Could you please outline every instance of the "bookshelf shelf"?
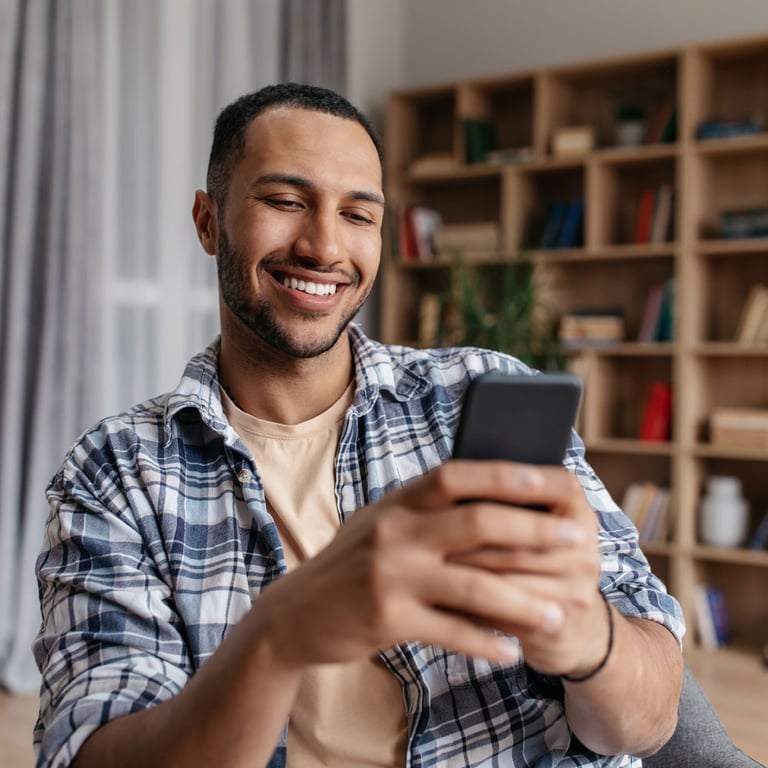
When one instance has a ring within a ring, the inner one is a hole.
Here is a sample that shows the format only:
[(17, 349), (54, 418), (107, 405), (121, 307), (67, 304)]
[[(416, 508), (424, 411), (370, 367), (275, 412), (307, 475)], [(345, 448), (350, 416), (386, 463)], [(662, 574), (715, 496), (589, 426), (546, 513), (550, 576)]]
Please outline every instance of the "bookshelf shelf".
[[(692, 46), (645, 55), (462, 81), (393, 93), (387, 115), (386, 191), (389, 203), (430, 206), (451, 226), (492, 221), (498, 224), (498, 247), (465, 253), (470, 269), (485, 274), (524, 257), (530, 260), (545, 289), (542, 301), (560, 318), (586, 310), (621, 313), (625, 329), (624, 339), (609, 346), (564, 350), (564, 359), (586, 382), (579, 426), (591, 464), (618, 502), (632, 482), (648, 481), (673, 489), (671, 541), (644, 544), (653, 566), (680, 600), (689, 620), (688, 648), (697, 648), (693, 595), (698, 584), (718, 586), (731, 607), (734, 637), (768, 635), (768, 553), (739, 549), (724, 552), (698, 544), (698, 508), (708, 476), (738, 476), (750, 505), (752, 530), (768, 508), (768, 487), (763, 476), (768, 450), (713, 445), (709, 441), (710, 415), (718, 407), (768, 408), (768, 345), (737, 343), (743, 308), (754, 284), (768, 283), (768, 128), (746, 124), (747, 135), (702, 139), (702, 130), (741, 130), (747, 117), (768, 114), (768, 36)], [(423, 295), (448, 289), (456, 260), (445, 253), (428, 262), (387, 257), (382, 266), (381, 334), (384, 341), (397, 343), (420, 338), (418, 306)], [(637, 439), (647, 391), (658, 382), (671, 387), (673, 398), (669, 440), (652, 442)], [(555, 205), (572, 206), (580, 204), (582, 228), (576, 238), (560, 241), (545, 238)], [(641, 144), (620, 147), (615, 120), (628, 103), (645, 113), (646, 134)], [(672, 334), (645, 333), (654, 295), (672, 285)], [(758, 216), (742, 233), (743, 212), (766, 212), (766, 232)], [(581, 137), (581, 145), (562, 155), (562, 135)], [(491, 142), (478, 153), (477, 134)]]

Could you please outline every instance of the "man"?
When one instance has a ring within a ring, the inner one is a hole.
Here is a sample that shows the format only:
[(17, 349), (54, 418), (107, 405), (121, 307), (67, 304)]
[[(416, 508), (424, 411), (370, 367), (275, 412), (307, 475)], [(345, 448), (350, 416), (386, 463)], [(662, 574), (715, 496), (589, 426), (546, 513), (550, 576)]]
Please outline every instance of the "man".
[[(343, 99), (323, 89), (284, 84), (244, 97), (224, 110), (216, 124), (206, 192), (198, 191), (192, 212), (201, 244), (217, 260), (221, 301), (221, 339), (191, 361), (177, 390), (96, 426), (79, 441), (48, 489), (52, 511), (38, 568), (44, 624), (34, 649), (44, 677), (37, 735), (40, 765), (113, 766), (484, 766), (489, 765), (636, 766), (673, 733), (682, 673), (680, 609), (649, 571), (633, 530), (584, 461), (582, 443), (574, 437), (563, 468), (448, 460), (464, 391), (470, 378), (487, 371), (532, 373), (513, 358), (483, 350), (412, 350), (379, 346), (349, 322), (369, 295), (379, 263), (384, 209), (380, 146), (370, 123)], [(547, 504), (549, 515), (523, 509), (525, 503)]]

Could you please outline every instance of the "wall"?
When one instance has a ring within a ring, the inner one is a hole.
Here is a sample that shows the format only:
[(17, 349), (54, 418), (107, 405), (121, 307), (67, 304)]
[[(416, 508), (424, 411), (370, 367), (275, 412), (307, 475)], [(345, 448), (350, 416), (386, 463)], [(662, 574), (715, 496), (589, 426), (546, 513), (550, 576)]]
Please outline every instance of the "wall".
[(537, 68), (583, 60), (606, 58), (636, 52), (658, 50), (692, 43), (768, 33), (768, 2), (763, 0), (582, 0), (409, 0), (404, 0), (405, 29), (405, 55), (403, 81), (405, 87), (490, 74)]

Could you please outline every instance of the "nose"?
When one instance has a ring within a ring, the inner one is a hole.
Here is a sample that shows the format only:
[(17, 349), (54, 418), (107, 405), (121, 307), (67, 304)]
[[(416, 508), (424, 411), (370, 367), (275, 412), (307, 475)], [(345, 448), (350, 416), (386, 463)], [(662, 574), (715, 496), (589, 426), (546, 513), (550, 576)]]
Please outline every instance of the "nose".
[(338, 261), (340, 252), (339, 243), (339, 218), (336, 211), (326, 211), (317, 209), (313, 211), (304, 220), (294, 244), (294, 250), (297, 256), (311, 261), (317, 264), (329, 265)]

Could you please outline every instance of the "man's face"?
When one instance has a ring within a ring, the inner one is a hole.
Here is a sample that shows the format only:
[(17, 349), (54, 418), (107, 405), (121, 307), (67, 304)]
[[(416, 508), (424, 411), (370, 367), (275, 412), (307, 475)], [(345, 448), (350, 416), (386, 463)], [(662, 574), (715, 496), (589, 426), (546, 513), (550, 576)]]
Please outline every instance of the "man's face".
[(380, 161), (370, 137), (357, 122), (313, 111), (278, 107), (269, 109), (256, 118), (247, 129), (244, 155), (233, 169), (223, 210), (219, 210), (217, 259), (220, 291), (224, 306), (223, 329), (232, 318), (268, 345), (293, 357), (312, 357), (331, 349), (370, 293), (380, 260), (383, 199)]

